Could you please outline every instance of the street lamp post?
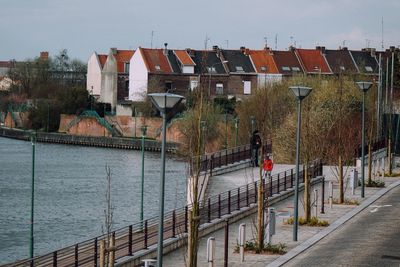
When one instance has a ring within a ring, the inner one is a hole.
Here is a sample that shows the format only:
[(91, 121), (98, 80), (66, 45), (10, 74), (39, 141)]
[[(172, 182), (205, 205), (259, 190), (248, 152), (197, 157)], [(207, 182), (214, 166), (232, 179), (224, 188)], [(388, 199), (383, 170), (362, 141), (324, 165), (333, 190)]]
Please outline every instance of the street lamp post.
[(251, 162), (253, 167), (257, 165), (255, 161), (255, 153), (256, 153), (254, 148), (253, 147), (253, 137), (255, 125), (255, 118), (254, 116), (250, 116), (251, 124), (251, 131), (250, 135), (251, 139), (250, 147), (251, 155)]
[(30, 229), (30, 236), (29, 257), (33, 259), (34, 253), (34, 188), (35, 168), (35, 152), (36, 138), (36, 134), (35, 132), (31, 132), (32, 153), (32, 163), (31, 184), (31, 208)]
[(209, 84), (208, 89), (209, 97), (211, 97), (211, 82), (213, 70), (215, 66), (221, 64), (225, 64), (229, 62), (225, 60), (226, 61), (217, 62), (211, 65), (212, 66), (208, 69), (209, 77)]
[(361, 197), (364, 198), (365, 194), (365, 143), (365, 95), (372, 85), (372, 83), (370, 82), (364, 82), (360, 81), (362, 82), (356, 82), (356, 83), (359, 87), (359, 88), (362, 93), (362, 132), (361, 153)]
[(298, 116), (297, 125), (296, 148), (296, 169), (295, 186), (294, 209), (293, 233), (293, 241), (298, 241), (298, 201), (299, 181), (299, 175), (300, 167), (299, 169), (300, 157), (300, 142), (301, 120), (301, 103), (304, 98), (307, 97), (312, 90), (312, 88), (301, 86), (291, 86), (290, 89), (296, 97), (298, 101)]
[(160, 267), (162, 266), (163, 251), (163, 244), (164, 210), (164, 199), (165, 177), (165, 162), (166, 140), (166, 118), (167, 112), (171, 110), (185, 98), (179, 95), (168, 93), (153, 93), (148, 95), (155, 106), (159, 111), (162, 115), (163, 120), (162, 133), (162, 138), (161, 161), (161, 173), (159, 199), (159, 216), (158, 235), (157, 258), (157, 266)]
[(238, 145), (238, 134), (239, 122), (239, 118), (235, 118), (235, 131), (236, 129), (235, 138), (235, 147), (239, 146)]
[(141, 202), (140, 221), (143, 222), (144, 216), (143, 217), (144, 211), (144, 207), (143, 209), (144, 203), (144, 163), (145, 139), (147, 128), (146, 124), (141, 127), (142, 133), (141, 147), (142, 149), (142, 157), (141, 176)]
[(202, 121), (200, 122), (201, 130), (201, 142), (202, 140), (201, 145), (201, 154), (205, 154), (205, 135), (206, 125), (206, 121)]

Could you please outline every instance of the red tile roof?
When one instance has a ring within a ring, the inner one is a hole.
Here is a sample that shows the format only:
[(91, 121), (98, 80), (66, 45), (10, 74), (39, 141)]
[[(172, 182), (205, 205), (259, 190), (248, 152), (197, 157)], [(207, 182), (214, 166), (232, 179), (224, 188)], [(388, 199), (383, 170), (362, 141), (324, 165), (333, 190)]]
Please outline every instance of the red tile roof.
[[(301, 74), (303, 70), (296, 56), (293, 51), (289, 50), (291, 51), (272, 51), (273, 55), (272, 56), (276, 65), (278, 69), (279, 73), (287, 75), (289, 74), (290, 75), (297, 72), (297, 68)], [(296, 72), (295, 70), (294, 68), (296, 68)]]
[(332, 73), (325, 59), (319, 50), (315, 49), (295, 49), (295, 52), (299, 59), (305, 71), (309, 73)]
[(269, 50), (250, 50), (249, 53), (252, 61), (256, 69), (257, 74), (258, 73), (265, 73), (278, 74), (279, 72), (274, 60)]
[(121, 73), (125, 72), (125, 63), (129, 63), (132, 56), (133, 56), (134, 52), (134, 50), (117, 50), (117, 54), (113, 56), (116, 58), (117, 64), (117, 70), (120, 74)]
[(98, 53), (98, 57), (101, 67), (102, 68), (103, 68), (107, 59), (108, 56), (107, 55), (99, 54)]
[(168, 73), (172, 73), (172, 69), (169, 63), (167, 57), (164, 55), (163, 50), (165, 49), (155, 49), (143, 48), (139, 48), (141, 51), (144, 60), (146, 65), (149, 72)]
[(175, 55), (182, 65), (189, 66), (193, 66), (197, 65), (195, 63), (187, 53), (186, 50), (174, 50)]

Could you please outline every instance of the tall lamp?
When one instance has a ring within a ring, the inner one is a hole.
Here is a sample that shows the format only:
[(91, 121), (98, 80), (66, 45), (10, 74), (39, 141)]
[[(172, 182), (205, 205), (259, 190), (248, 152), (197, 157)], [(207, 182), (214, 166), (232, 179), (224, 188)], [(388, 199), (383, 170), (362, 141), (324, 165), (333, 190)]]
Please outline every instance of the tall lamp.
[(157, 259), (157, 266), (160, 267), (162, 266), (163, 251), (163, 244), (164, 210), (164, 199), (165, 177), (165, 163), (166, 141), (166, 114), (179, 104), (184, 98), (183, 96), (169, 93), (153, 93), (148, 95), (152, 102), (161, 114), (163, 119), (162, 132), (162, 138), (161, 161), (162, 165), (161, 166), (160, 192), (159, 203), (159, 219), (158, 236)]
[(298, 115), (297, 126), (296, 149), (296, 169), (295, 186), (294, 209), (293, 235), (293, 241), (298, 241), (298, 202), (299, 180), (299, 173), (300, 151), (300, 141), (301, 119), (301, 103), (303, 99), (309, 95), (313, 88), (301, 86), (292, 86), (288, 88), (293, 92), (296, 97), (298, 101)]
[(361, 153), (361, 197), (364, 198), (365, 194), (365, 95), (372, 85), (372, 82), (367, 82), (361, 81), (356, 83), (362, 93), (362, 132)]

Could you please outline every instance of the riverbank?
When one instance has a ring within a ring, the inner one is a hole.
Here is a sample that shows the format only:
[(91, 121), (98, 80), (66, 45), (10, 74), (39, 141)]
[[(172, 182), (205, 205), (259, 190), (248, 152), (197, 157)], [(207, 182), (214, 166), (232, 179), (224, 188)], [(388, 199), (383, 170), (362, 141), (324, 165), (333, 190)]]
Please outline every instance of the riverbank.
[[(70, 135), (59, 133), (36, 132), (36, 141), (46, 143), (62, 144), (77, 145), (81, 146), (98, 147), (113, 148), (122, 149), (141, 150), (141, 139), (137, 138), (104, 137), (82, 136)], [(27, 141), (31, 139), (32, 131), (4, 127), (0, 127), (0, 136), (3, 137)], [(150, 151), (161, 151), (161, 142), (154, 140), (145, 139), (145, 150)], [(170, 153), (175, 153), (179, 147), (178, 143), (167, 142), (166, 147), (166, 151)]]

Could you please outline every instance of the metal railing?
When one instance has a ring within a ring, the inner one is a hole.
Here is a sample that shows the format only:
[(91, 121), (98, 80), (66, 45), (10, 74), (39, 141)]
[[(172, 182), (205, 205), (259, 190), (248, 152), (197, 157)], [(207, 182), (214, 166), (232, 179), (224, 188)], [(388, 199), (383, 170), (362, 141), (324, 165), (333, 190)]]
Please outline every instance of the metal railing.
[[(106, 234), (98, 237), (40, 256), (10, 264), (5, 266), (98, 266), (99, 262), (99, 248), (100, 240), (108, 239)], [(208, 223), (225, 215), (231, 214), (234, 211), (257, 203), (257, 189), (260, 181), (258, 181), (222, 193), (211, 197), (200, 203), (200, 224)], [(154, 217), (117, 230), (110, 233), (115, 237), (116, 243), (115, 258), (118, 259), (127, 256), (131, 256), (135, 253), (148, 248), (150, 246), (157, 244), (158, 230), (158, 217)], [(185, 207), (171, 211), (166, 213), (164, 219), (164, 239), (175, 237), (188, 232), (188, 214), (190, 210), (190, 205)], [(295, 179), (295, 168), (291, 170), (279, 173), (272, 176), (272, 183), (266, 179), (262, 180), (264, 187), (264, 199), (293, 187)], [(308, 171), (309, 175), (316, 177), (322, 175), (322, 163), (319, 159), (311, 162)], [(304, 165), (299, 174), (299, 183), (304, 182)]]
[[(56, 133), (36, 132), (36, 140), (39, 142), (66, 144), (86, 146), (102, 147), (141, 150), (141, 139), (137, 138), (104, 137), (86, 136), (67, 135), (65, 134)], [(2, 127), (0, 127), (0, 136), (16, 139), (23, 140), (30, 140), (31, 132), (18, 129), (13, 129)], [(145, 150), (152, 151), (161, 151), (161, 142), (155, 140), (151, 140), (145, 139)], [(179, 145), (178, 143), (174, 143), (168, 142), (166, 148), (167, 152), (174, 152), (178, 149)]]
[[(213, 153), (202, 155), (200, 160), (199, 167), (199, 172), (210, 172), (210, 175), (212, 175), (212, 171), (217, 168), (245, 160), (251, 159), (251, 148), (250, 144), (240, 146), (223, 150)], [(269, 141), (261, 148), (264, 153), (272, 153), (272, 145)], [(191, 168), (191, 171), (196, 169), (198, 168)], [(195, 160), (192, 161), (195, 162)]]

